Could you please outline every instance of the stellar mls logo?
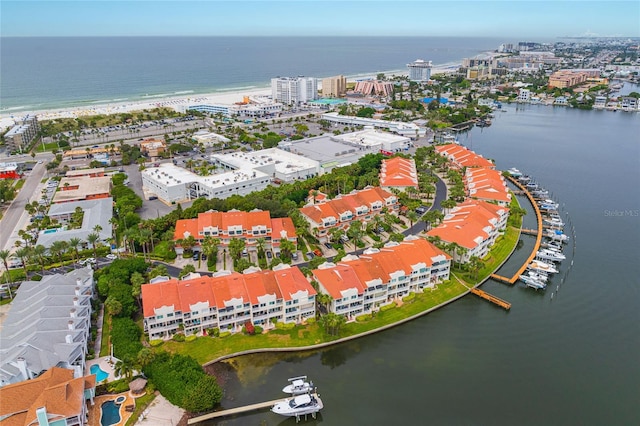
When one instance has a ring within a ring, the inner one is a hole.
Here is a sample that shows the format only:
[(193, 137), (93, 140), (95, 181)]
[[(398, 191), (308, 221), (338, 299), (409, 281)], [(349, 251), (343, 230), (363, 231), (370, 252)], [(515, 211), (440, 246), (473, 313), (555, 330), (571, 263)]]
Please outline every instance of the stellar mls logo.
[(604, 210), (604, 216), (607, 217), (639, 217), (640, 215), (640, 209), (631, 209), (629, 210)]

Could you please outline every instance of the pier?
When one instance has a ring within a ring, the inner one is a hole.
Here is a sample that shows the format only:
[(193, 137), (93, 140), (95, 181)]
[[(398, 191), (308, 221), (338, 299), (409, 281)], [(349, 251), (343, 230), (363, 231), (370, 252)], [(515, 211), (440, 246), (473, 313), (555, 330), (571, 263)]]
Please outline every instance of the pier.
[(527, 189), (516, 179), (510, 176), (506, 176), (510, 181), (519, 188), (519, 189), (529, 200), (535, 212), (537, 221), (538, 228), (537, 230), (525, 229), (521, 229), (521, 233), (536, 236), (536, 240), (531, 254), (523, 265), (511, 278), (505, 277), (495, 274), (490, 275), (492, 278), (498, 281), (512, 285), (516, 282), (521, 274), (523, 274), (528, 266), (535, 257), (537, 252), (540, 248), (543, 231), (543, 223), (541, 213), (535, 200)]
[[(229, 409), (225, 410), (217, 411), (199, 416), (188, 419), (187, 424), (189, 425), (199, 423), (208, 420), (238, 414), (272, 407), (276, 404), (282, 402), (286, 399), (292, 398), (290, 397), (286, 398), (282, 398), (270, 401), (243, 406)], [(314, 393), (312, 396), (318, 397), (318, 395)]]
[(503, 300), (484, 291), (476, 288), (470, 289), (471, 293), (475, 294), (482, 298), (491, 302), (507, 310), (511, 309), (511, 304)]

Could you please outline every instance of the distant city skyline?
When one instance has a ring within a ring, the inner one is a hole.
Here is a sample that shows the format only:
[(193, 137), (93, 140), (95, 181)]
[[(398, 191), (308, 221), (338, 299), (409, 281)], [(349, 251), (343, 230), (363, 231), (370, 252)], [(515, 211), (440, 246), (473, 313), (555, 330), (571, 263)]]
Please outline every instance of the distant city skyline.
[(2, 0), (0, 35), (5, 36), (463, 36), (544, 38), (589, 36), (612, 37), (640, 37), (640, 3), (636, 0), (610, 1), (518, 1), (456, 1), (432, 0), (378, 1), (360, 0), (352, 1), (318, 0), (276, 1), (267, 0), (245, 1), (159, 1), (155, 0), (103, 1), (60, 1)]

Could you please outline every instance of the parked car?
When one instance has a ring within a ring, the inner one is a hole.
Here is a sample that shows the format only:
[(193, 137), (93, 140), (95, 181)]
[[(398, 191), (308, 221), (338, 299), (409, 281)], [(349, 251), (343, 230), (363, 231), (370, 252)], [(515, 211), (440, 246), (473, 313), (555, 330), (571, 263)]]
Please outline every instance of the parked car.
[(270, 250), (267, 250), (265, 253), (265, 254), (268, 259), (272, 259), (272, 254)]
[(242, 251), (242, 256), (248, 256), (248, 252), (246, 248)]
[(415, 209), (416, 213), (421, 214), (423, 214), (429, 209), (425, 206), (421, 206)]
[(330, 244), (332, 243), (326, 242), (325, 241), (324, 245), (327, 249), (331, 249), (334, 247)]
[(319, 257), (322, 256), (322, 253), (320, 249), (317, 249), (313, 250), (313, 252), (314, 255)]
[(298, 260), (298, 256), (297, 252), (293, 252), (295, 253), (292, 253), (291, 258), (294, 260)]
[(199, 259), (199, 252), (197, 252), (193, 254), (193, 260), (196, 261)]
[(340, 241), (344, 243), (348, 242), (349, 241), (349, 237), (345, 235), (343, 235), (340, 237)]
[(316, 256), (314, 254), (313, 252), (307, 252), (306, 254), (309, 259), (311, 259)]
[(114, 260), (117, 259), (117, 255), (113, 254), (107, 254), (105, 257), (110, 260)]

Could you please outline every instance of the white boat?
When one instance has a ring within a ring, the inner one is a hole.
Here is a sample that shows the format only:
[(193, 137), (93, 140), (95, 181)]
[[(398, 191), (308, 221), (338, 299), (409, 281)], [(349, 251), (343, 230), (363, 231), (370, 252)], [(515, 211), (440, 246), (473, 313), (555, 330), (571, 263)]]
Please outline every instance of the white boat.
[(556, 252), (561, 253), (563, 249), (563, 247), (556, 242), (544, 242), (540, 244), (545, 248)]
[(561, 231), (559, 230), (547, 230), (544, 234), (544, 236), (552, 240), (553, 241), (557, 241), (566, 243), (568, 241), (569, 237)]
[(527, 270), (525, 277), (527, 277), (532, 278), (541, 282), (546, 283), (549, 277), (546, 273), (533, 271), (534, 270)]
[(323, 403), (319, 396), (316, 394), (307, 393), (290, 398), (288, 398), (274, 405), (271, 410), (273, 412), (280, 415), (299, 418), (301, 416), (311, 414), (315, 419), (315, 414), (323, 408)]
[(548, 206), (549, 210), (550, 209), (556, 210), (559, 206), (559, 204), (550, 199), (543, 199), (545, 200), (540, 200), (538, 203), (541, 208), (544, 208), (541, 206)]
[(282, 389), (283, 392), (288, 394), (297, 395), (312, 392), (314, 388), (313, 381), (306, 382), (307, 376), (301, 376), (299, 377), (290, 378), (287, 380), (291, 383)]
[(537, 289), (544, 289), (546, 288), (546, 284), (535, 279), (527, 276), (525, 275), (520, 275), (520, 280), (522, 281), (529, 287)]
[(531, 191), (531, 194), (534, 198), (539, 199), (545, 198), (549, 196), (549, 192), (546, 190), (540, 189), (535, 190)]
[(543, 219), (543, 223), (550, 226), (560, 227), (564, 227), (564, 223), (558, 216), (554, 216), (546, 219)]
[(508, 172), (511, 176), (515, 178), (518, 178), (524, 175), (516, 168), (510, 168), (508, 171)]
[(543, 262), (539, 260), (534, 260), (529, 264), (528, 268), (534, 271), (549, 273), (558, 273), (558, 270), (552, 265), (548, 263)]
[(523, 184), (525, 184), (531, 181), (531, 177), (525, 175), (521, 175), (523, 176), (518, 177), (518, 181)]
[(543, 260), (549, 260), (558, 262), (566, 259), (565, 255), (556, 251), (547, 249), (542, 249), (544, 250), (541, 250), (536, 253), (537, 257), (538, 257)]

